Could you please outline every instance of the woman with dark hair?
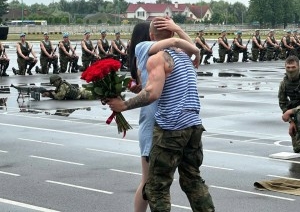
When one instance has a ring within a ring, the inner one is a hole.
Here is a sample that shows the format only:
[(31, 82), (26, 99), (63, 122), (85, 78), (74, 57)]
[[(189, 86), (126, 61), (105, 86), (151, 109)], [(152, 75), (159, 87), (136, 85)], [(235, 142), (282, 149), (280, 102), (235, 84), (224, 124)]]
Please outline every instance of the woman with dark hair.
[[(146, 63), (149, 56), (155, 54), (161, 50), (172, 47), (177, 47), (188, 53), (197, 55), (193, 64), (199, 64), (200, 58), (199, 50), (193, 43), (184, 31), (170, 19), (166, 19), (160, 23), (162, 30), (170, 30), (173, 34), (174, 30), (178, 35), (185, 39), (175, 38), (170, 38), (158, 41), (151, 41), (149, 31), (150, 23), (146, 22), (138, 23), (134, 28), (132, 33), (131, 42), (128, 52), (129, 54), (129, 67), (131, 71), (131, 75), (137, 84), (132, 85), (130, 89), (133, 93), (138, 93), (141, 89), (145, 87), (148, 77), (148, 73), (146, 67)], [(154, 123), (154, 115), (157, 109), (157, 102), (153, 102), (152, 104), (141, 108), (139, 120), (139, 144), (141, 152), (142, 174), (142, 178), (135, 195), (134, 206), (134, 212), (146, 212), (147, 210), (148, 202), (143, 199), (142, 190), (147, 180), (149, 165), (149, 155), (152, 143), (152, 138)], [(142, 42), (145, 42), (145, 47), (141, 47), (137, 53), (136, 46)]]

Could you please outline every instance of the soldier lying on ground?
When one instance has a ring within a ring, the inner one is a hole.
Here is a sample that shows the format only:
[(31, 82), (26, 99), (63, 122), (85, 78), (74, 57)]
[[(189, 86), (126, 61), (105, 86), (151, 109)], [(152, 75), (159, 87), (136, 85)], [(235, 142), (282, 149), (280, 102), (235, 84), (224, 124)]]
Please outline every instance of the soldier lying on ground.
[(88, 99), (93, 99), (92, 94), (91, 92), (84, 89), (85, 88), (80, 88), (73, 85), (64, 80), (58, 75), (51, 75), (50, 78), (50, 84), (51, 84), (56, 87), (55, 91), (46, 92), (41, 95), (44, 97), (49, 97), (56, 100), (69, 100)]

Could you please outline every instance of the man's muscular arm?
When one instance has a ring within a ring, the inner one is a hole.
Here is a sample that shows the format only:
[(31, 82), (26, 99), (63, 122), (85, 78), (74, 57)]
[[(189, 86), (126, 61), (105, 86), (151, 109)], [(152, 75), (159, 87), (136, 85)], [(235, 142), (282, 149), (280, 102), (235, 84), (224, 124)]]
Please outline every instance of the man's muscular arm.
[(170, 74), (173, 68), (174, 64), (173, 60), (169, 54), (161, 50), (160, 52), (150, 57), (147, 62), (148, 79), (145, 88), (136, 96), (126, 101), (125, 102), (118, 98), (110, 99), (107, 103), (113, 111), (117, 112), (121, 112), (127, 110), (133, 109), (149, 105), (160, 97), (163, 89), (166, 77)]

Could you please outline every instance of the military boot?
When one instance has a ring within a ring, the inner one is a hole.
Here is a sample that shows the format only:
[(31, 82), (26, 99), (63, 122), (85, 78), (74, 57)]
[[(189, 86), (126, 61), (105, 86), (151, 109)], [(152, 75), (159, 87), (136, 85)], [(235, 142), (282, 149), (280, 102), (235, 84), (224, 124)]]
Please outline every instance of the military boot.
[(15, 76), (16, 75), (18, 74), (16, 69), (13, 67), (12, 70)]
[(34, 64), (30, 64), (30, 65), (27, 70), (28, 75), (33, 75), (31, 71), (31, 69), (36, 65)]
[(1, 76), (6, 77), (10, 76), (6, 73), (6, 70), (4, 70), (1, 75)]

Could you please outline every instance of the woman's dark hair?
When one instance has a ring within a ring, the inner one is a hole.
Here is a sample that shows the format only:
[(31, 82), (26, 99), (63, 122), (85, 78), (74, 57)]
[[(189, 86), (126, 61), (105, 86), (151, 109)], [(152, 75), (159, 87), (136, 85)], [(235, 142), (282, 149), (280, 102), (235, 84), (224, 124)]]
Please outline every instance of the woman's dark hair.
[(136, 24), (133, 30), (131, 38), (131, 44), (130, 44), (128, 53), (129, 55), (129, 69), (131, 70), (131, 74), (132, 78), (136, 80), (137, 84), (140, 84), (140, 82), (138, 82), (137, 69), (136, 65), (135, 48), (138, 43), (145, 41), (150, 41), (149, 31), (150, 23), (151, 22), (143, 22)]

